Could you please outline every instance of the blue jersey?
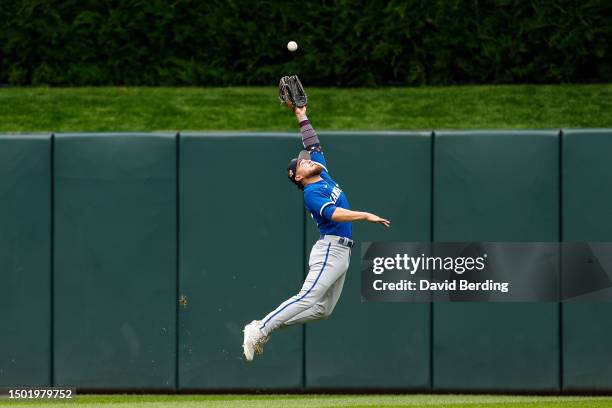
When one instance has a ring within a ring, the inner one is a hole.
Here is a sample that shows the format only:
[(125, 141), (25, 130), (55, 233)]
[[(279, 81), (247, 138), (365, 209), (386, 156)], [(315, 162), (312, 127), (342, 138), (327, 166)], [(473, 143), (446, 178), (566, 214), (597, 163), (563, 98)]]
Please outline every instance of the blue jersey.
[(336, 208), (350, 209), (346, 196), (338, 184), (328, 175), (327, 166), (323, 153), (317, 149), (310, 150), (311, 160), (320, 163), (323, 167), (323, 171), (320, 176), (323, 179), (315, 183), (312, 183), (304, 187), (304, 200), (305, 206), (317, 224), (321, 235), (335, 235), (352, 239), (352, 222), (337, 222), (332, 220), (331, 217)]

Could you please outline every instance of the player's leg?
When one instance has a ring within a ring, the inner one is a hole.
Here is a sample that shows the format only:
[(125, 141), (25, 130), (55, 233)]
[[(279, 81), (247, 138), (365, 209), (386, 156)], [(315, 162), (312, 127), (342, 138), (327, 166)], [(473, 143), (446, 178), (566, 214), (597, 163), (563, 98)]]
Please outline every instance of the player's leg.
[[(252, 361), (255, 354), (261, 354), (263, 350), (263, 345), (268, 339), (270, 334), (281, 326), (287, 321), (306, 310), (310, 309), (325, 297), (331, 286), (339, 280), (346, 273), (350, 259), (350, 249), (337, 243), (318, 240), (311, 252), (309, 264), (310, 270), (300, 292), (284, 302), (260, 321), (254, 321), (245, 326), (243, 346), (245, 356), (248, 361)], [(336, 297), (332, 295), (337, 291), (332, 291), (329, 302), (335, 304), (339, 295), (339, 290)]]
[(346, 259), (345, 269), (345, 273), (340, 277), (328, 291), (329, 296), (328, 301), (326, 305), (326, 314), (325, 318), (329, 317), (332, 313), (336, 306), (342, 292), (345, 280), (350, 264), (350, 259), (351, 249), (349, 248), (348, 252), (348, 256)]
[[(340, 277), (328, 291), (329, 296), (327, 297), (328, 301), (325, 306), (325, 314), (324, 318), (328, 318), (331, 315), (337, 304), (343, 289), (344, 284), (346, 276), (346, 273)], [(348, 271), (348, 264), (347, 269)]]
[(285, 327), (297, 324), (307, 323), (307, 322), (324, 319), (328, 318), (333, 311), (338, 301), (343, 288), (343, 285), (346, 277), (346, 273), (344, 273), (333, 283), (327, 291), (324, 297), (312, 307), (300, 313), (282, 324), (281, 327)]
[(266, 336), (296, 316), (305, 311), (312, 308), (324, 298), (331, 286), (339, 280), (347, 271), (350, 254), (350, 249), (341, 245), (320, 240), (316, 243), (311, 252), (309, 264), (310, 269), (305, 282), (299, 293), (284, 302), (262, 320), (258, 328)]

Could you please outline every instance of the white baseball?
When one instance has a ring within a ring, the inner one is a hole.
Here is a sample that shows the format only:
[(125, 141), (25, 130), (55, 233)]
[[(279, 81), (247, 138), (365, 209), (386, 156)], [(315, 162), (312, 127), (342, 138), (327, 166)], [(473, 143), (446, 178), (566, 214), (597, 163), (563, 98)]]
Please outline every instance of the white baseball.
[(287, 45), (287, 49), (292, 52), (296, 51), (298, 47), (297, 43), (294, 41), (289, 41)]

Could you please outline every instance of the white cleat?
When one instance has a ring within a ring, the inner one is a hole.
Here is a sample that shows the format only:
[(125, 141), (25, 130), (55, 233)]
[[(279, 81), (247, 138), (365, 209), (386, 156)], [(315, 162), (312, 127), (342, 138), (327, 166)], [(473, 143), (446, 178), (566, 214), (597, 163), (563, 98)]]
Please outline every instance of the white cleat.
[(258, 329), (257, 325), (258, 321), (255, 320), (250, 323), (244, 327), (243, 333), (244, 333), (243, 345), (243, 349), (244, 355), (247, 361), (253, 361), (254, 355), (257, 349), (261, 351), (257, 354), (260, 354), (263, 352), (262, 346), (258, 348), (258, 342), (264, 337), (260, 330)]
[(259, 328), (261, 321), (254, 321), (255, 326), (257, 329), (258, 334), (257, 335), (257, 341), (256, 339), (254, 350), (255, 350), (255, 354), (259, 355), (263, 354), (264, 348), (265, 343), (269, 340), (269, 336), (265, 336), (259, 329)]

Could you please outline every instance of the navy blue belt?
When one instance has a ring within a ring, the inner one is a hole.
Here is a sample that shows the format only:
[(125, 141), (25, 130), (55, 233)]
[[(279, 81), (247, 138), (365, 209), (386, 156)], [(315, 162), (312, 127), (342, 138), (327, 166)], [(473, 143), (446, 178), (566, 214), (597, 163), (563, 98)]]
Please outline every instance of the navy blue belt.
[[(337, 242), (342, 245), (350, 248), (354, 247), (354, 243), (355, 244), (353, 240), (345, 237), (339, 237)], [(320, 239), (322, 239), (326, 236), (324, 235), (320, 235)]]

